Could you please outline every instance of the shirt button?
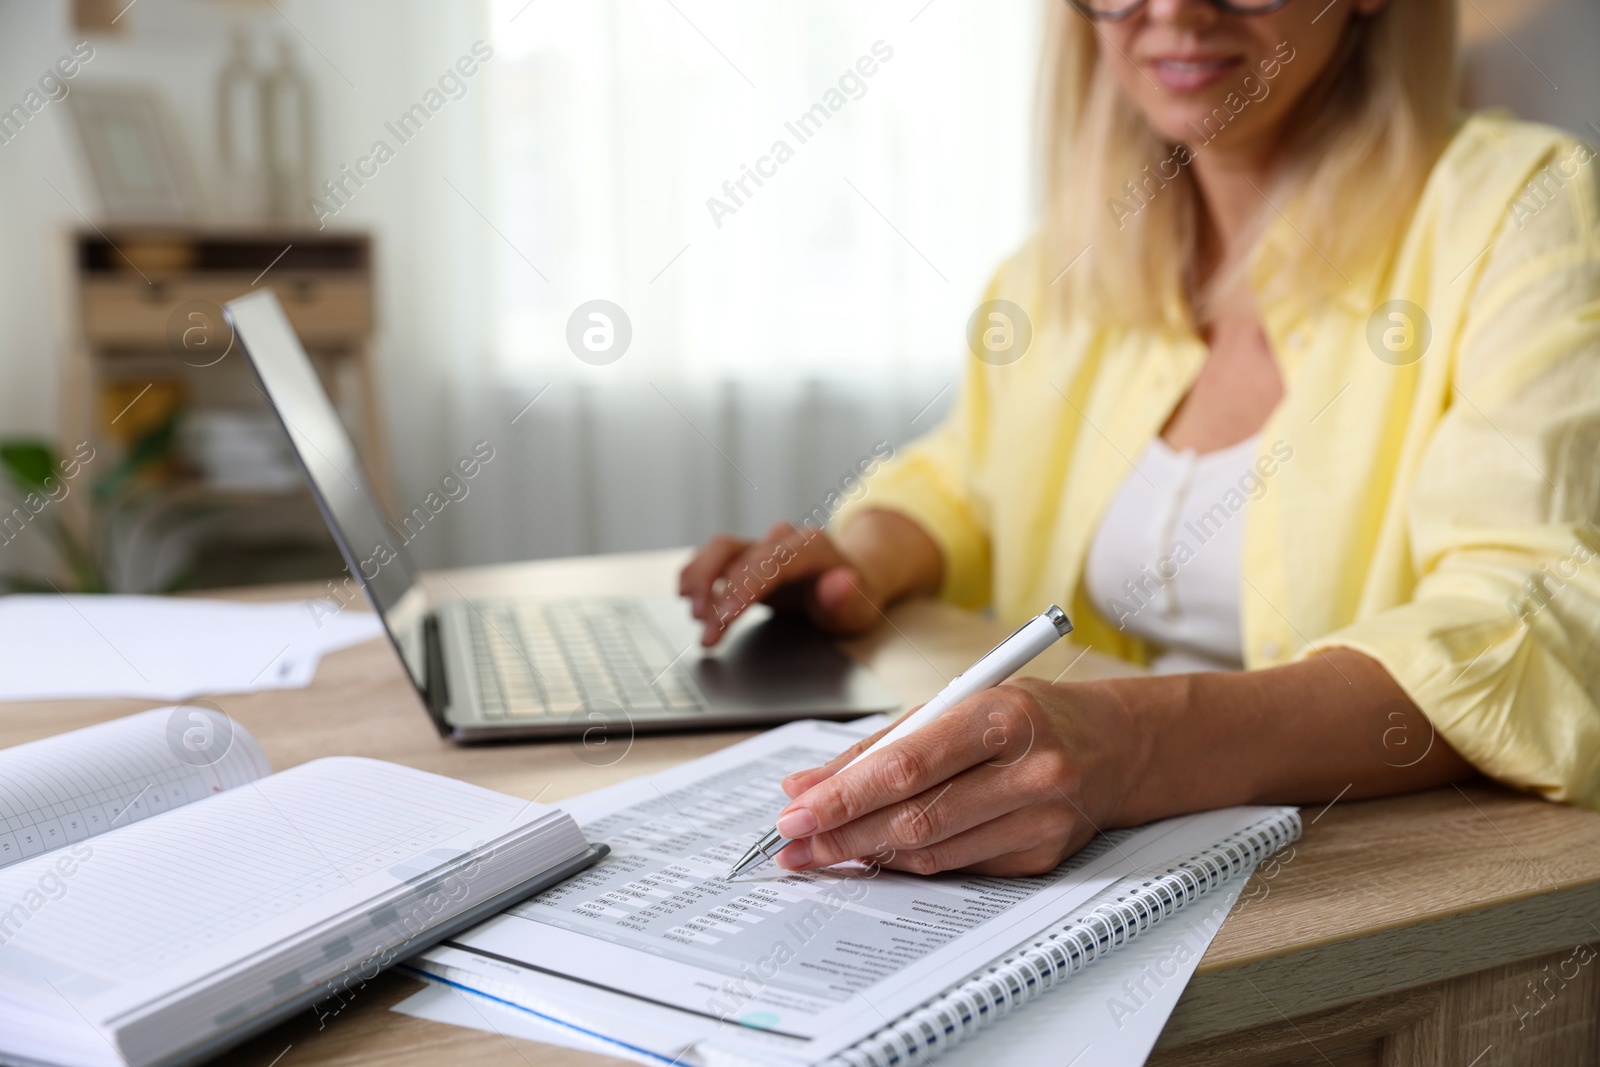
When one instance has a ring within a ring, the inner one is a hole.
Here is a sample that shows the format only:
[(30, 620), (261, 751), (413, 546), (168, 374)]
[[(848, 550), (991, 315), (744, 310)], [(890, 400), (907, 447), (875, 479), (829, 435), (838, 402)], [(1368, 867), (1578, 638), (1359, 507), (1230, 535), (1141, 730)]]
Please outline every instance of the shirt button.
[(1288, 334), (1286, 341), (1291, 348), (1298, 350), (1304, 347), (1306, 342), (1306, 336), (1303, 330), (1295, 330)]
[(1265, 658), (1270, 660), (1278, 657), (1281, 651), (1281, 647), (1277, 642), (1269, 641), (1263, 644), (1260, 649), (1261, 655)]

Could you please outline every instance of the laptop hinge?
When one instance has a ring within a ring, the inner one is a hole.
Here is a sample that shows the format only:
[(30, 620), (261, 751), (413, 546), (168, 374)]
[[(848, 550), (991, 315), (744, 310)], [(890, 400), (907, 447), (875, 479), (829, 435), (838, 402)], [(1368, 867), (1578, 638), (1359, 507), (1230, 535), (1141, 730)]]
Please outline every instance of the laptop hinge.
[(445, 712), (449, 705), (449, 692), (444, 665), (444, 658), (436, 613), (430, 612), (423, 619), (423, 635), (426, 682), (424, 692), (427, 711), (441, 737), (449, 737), (452, 732), (445, 718)]

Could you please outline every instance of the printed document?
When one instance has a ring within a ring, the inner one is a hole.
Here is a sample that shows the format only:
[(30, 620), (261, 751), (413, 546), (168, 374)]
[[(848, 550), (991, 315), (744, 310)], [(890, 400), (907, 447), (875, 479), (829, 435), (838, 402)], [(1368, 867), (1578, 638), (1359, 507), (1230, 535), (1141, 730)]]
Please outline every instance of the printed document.
[[(1185, 908), (1036, 1001), (938, 1057), (940, 1067), (989, 1067), (993, 1064), (1051, 1063), (1100, 1067), (1138, 1067), (1145, 1063), (1203, 955), (1245, 887), (1241, 879), (1216, 890), (1192, 910)], [(656, 1067), (671, 1067), (671, 1058), (645, 1052), (589, 1034), (509, 1002), (457, 987), (432, 983), (393, 1007), (394, 1011), (422, 1019), (609, 1055)]]
[(679, 768), (572, 799), (565, 805), (590, 840), (610, 844), (612, 855), (594, 868), (427, 953), (416, 964), (422, 971), (478, 989), (493, 988), (507, 999), (603, 1036), (626, 1035), (629, 1044), (668, 1058), (696, 1050), (685, 1062), (752, 1057), (814, 1063), (850, 1046), (1069, 914), (1121, 877), (1193, 853), (1250, 823), (1252, 809), (1207, 813), (1103, 835), (1053, 871), (1036, 877), (914, 876), (857, 864), (796, 875), (769, 864), (728, 882), (723, 875), (787, 801), (778, 784), (785, 773), (824, 762), (883, 721), (848, 723), (795, 722)]

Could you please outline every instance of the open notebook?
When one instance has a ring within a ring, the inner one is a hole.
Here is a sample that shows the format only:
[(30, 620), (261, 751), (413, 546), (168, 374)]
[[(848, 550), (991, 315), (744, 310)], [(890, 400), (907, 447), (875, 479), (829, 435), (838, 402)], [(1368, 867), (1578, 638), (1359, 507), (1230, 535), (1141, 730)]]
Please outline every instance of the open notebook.
[(360, 758), (324, 758), (272, 775), (261, 749), (244, 729), (212, 709), (183, 707), (151, 711), (0, 752), (0, 1064), (167, 1065), (201, 1060), (300, 1009), (335, 1010), (379, 970), (594, 862), (605, 850), (590, 847), (572, 817), (557, 809), (397, 765)]

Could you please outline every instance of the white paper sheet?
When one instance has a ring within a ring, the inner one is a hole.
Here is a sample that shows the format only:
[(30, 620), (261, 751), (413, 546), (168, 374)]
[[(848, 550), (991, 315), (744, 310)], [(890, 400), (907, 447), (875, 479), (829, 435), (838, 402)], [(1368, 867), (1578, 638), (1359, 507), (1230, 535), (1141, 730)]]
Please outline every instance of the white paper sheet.
[(332, 601), (318, 600), (256, 604), (168, 597), (42, 594), (0, 597), (0, 700), (27, 700), (126, 697), (180, 701), (195, 695), (303, 687), (309, 685), (323, 654), (377, 637), (383, 632), (377, 617), (368, 611), (342, 610)]
[(938, 1059), (940, 1067), (991, 1067), (995, 1064), (1047, 1064), (1059, 1067), (1137, 1067), (1145, 1063), (1201, 959), (1243, 889), (1247, 879), (1239, 877), (1136, 937), (1123, 947)]
[[(1058, 1067), (1137, 1067), (1145, 1062), (1203, 955), (1244, 888), (1242, 878), (1166, 920), (1041, 998), (937, 1059), (941, 1067), (986, 1067), (998, 1063), (1054, 1064)], [(493, 997), (432, 982), (391, 1009), (413, 1017), (617, 1057), (659, 1067), (669, 1059), (588, 1034)]]
[(785, 800), (777, 784), (784, 771), (821, 762), (872, 725), (793, 723), (682, 767), (601, 790), (565, 804), (592, 840), (610, 843), (614, 853), (599, 866), (424, 955), (416, 967), (600, 1034), (622, 1037), (643, 1051), (672, 1058), (693, 1047), (689, 1062), (749, 1058), (765, 1062), (811, 1063), (824, 1059), (992, 962), (997, 954), (1065, 918), (1118, 878), (1194, 853), (1260, 819), (1269, 809), (1232, 809), (1189, 816), (1104, 837), (1054, 874), (1036, 878), (994, 879), (839, 870), (795, 875), (770, 867), (727, 884), (721, 875)]

